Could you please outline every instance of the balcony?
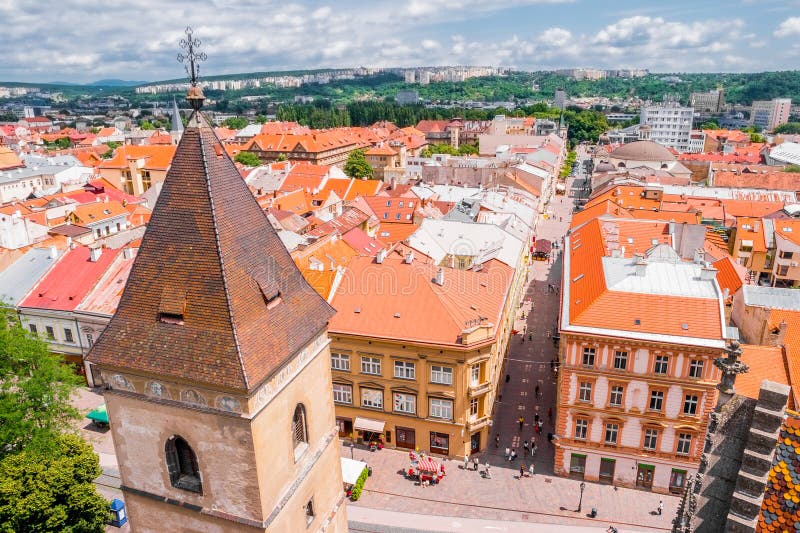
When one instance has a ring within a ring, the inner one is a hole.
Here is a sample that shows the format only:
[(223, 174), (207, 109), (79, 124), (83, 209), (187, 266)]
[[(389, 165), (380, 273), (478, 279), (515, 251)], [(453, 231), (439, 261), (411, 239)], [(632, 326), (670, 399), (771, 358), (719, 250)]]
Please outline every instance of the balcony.
[(486, 381), (481, 383), (470, 383), (469, 388), (469, 395), (474, 397), (475, 396), (479, 396), (486, 393), (490, 390), (491, 386), (491, 382)]
[(467, 420), (468, 431), (472, 431), (477, 430), (486, 426), (490, 423), (490, 417), (487, 415), (479, 416), (481, 415), (470, 415)]

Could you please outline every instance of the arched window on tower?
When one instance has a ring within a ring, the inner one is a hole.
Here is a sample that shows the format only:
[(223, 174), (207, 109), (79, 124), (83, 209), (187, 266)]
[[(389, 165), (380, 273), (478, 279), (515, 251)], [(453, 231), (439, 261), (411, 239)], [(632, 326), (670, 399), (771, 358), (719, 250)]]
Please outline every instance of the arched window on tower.
[(172, 436), (167, 441), (165, 447), (167, 466), (171, 483), (174, 487), (194, 492), (202, 493), (202, 487), (201, 478), (196, 455), (187, 442), (181, 436)]
[(292, 433), (295, 461), (299, 458), (308, 447), (308, 434), (305, 408), (302, 404), (298, 404), (295, 409), (292, 422)]

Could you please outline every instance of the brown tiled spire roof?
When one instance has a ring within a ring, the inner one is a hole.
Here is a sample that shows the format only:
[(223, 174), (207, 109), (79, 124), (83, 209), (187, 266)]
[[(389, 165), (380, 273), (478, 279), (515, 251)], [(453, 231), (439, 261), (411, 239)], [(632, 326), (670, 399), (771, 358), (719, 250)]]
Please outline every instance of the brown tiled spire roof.
[(100, 365), (173, 377), (218, 387), (249, 391), (264, 381), (325, 328), (334, 310), (307, 284), (215, 134), (200, 113), (195, 112), (182, 136), (116, 313), (88, 356), (89, 360)]

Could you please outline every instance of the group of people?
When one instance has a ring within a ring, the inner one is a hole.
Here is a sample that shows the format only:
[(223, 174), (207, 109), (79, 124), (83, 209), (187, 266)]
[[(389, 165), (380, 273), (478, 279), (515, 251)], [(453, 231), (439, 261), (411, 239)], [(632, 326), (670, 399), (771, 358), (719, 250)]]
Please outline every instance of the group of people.
[[(473, 457), (472, 461), (470, 461), (470, 458), (468, 454), (465, 454), (464, 459), (463, 466), (464, 470), (470, 470), (469, 466), (471, 462), (474, 465), (474, 471), (479, 472), (480, 461), (477, 457)], [(490, 466), (487, 458), (484, 464), (484, 472), (486, 478), (491, 478)]]

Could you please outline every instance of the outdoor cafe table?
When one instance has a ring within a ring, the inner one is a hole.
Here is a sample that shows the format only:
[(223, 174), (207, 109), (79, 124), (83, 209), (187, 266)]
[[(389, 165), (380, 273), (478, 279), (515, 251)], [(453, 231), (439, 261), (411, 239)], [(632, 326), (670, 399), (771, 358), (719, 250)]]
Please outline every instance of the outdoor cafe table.
[(417, 468), (419, 471), (420, 481), (437, 479), (441, 479), (441, 475), (439, 473), (440, 467), (431, 457), (420, 458), (417, 464)]

